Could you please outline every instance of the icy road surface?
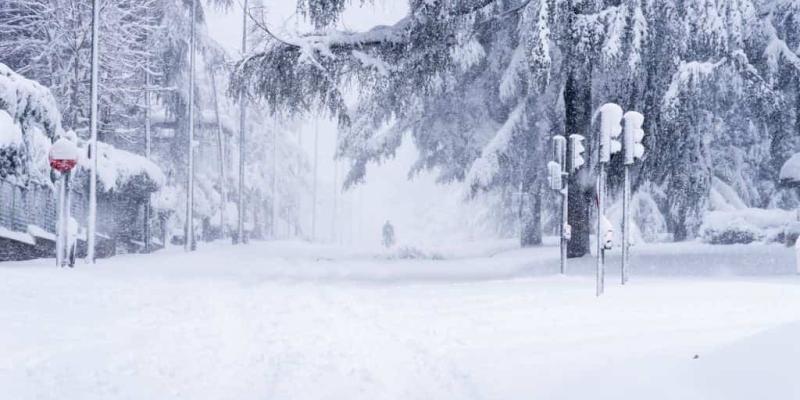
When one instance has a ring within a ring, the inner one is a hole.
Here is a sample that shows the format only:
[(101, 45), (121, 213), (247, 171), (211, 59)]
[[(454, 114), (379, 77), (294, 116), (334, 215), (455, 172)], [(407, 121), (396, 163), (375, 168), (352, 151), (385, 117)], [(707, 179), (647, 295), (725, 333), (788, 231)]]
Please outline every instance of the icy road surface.
[(571, 264), (570, 277), (557, 276), (557, 248), (514, 250), (502, 243), (440, 250), (434, 260), (389, 260), (386, 256), (297, 243), (253, 243), (244, 247), (216, 244), (189, 255), (173, 249), (151, 256), (123, 256), (70, 270), (55, 269), (51, 260), (0, 264), (0, 398), (15, 399), (587, 399), (800, 399), (800, 279), (794, 273), (793, 250), (778, 246), (707, 246), (694, 243), (637, 247), (631, 283), (623, 288), (618, 283), (616, 257), (611, 257), (605, 297), (595, 298), (591, 257)]

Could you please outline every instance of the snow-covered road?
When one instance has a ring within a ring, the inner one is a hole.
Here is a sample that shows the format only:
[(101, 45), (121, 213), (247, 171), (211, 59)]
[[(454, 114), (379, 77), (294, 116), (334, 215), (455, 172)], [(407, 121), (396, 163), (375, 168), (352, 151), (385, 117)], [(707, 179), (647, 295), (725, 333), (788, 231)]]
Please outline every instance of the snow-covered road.
[(712, 247), (695, 244), (647, 246), (637, 250), (635, 274), (629, 287), (618, 286), (614, 267), (610, 269), (606, 296), (594, 298), (590, 258), (572, 264), (572, 277), (555, 276), (557, 249), (507, 250), (503, 245), (439, 251), (444, 260), (391, 260), (372, 254), (297, 243), (254, 243), (242, 250), (218, 243), (189, 256), (173, 249), (153, 256), (123, 256), (70, 270), (58, 270), (48, 261), (0, 264), (0, 397), (14, 399), (584, 399), (591, 392), (598, 398), (631, 399), (699, 399), (800, 398), (800, 384), (794, 372), (800, 369), (800, 279), (793, 275), (792, 250), (777, 246)]

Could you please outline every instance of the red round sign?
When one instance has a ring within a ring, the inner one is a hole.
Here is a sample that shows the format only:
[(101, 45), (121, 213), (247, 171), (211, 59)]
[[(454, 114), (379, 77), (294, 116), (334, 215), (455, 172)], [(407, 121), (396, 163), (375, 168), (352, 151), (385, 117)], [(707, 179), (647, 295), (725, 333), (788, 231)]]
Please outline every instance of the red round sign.
[(53, 169), (63, 173), (67, 172), (73, 169), (77, 165), (77, 160), (58, 160), (50, 159), (50, 165)]
[(77, 163), (79, 152), (77, 146), (71, 141), (62, 137), (53, 144), (49, 153), (49, 161), (52, 168), (60, 172), (64, 173), (69, 171), (75, 167)]

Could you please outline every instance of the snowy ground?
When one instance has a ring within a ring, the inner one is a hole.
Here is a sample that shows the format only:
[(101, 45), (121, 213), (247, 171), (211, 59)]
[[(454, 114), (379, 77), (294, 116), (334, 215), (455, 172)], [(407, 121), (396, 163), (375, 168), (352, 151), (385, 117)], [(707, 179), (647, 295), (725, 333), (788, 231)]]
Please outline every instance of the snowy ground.
[(793, 251), (784, 247), (757, 245), (718, 248), (693, 243), (637, 247), (631, 285), (620, 287), (616, 268), (610, 267), (606, 296), (595, 298), (591, 258), (572, 263), (570, 277), (557, 277), (556, 247), (514, 251), (509, 243), (498, 242), (430, 251), (442, 260), (387, 260), (384, 255), (297, 243), (252, 243), (243, 250), (219, 243), (188, 256), (174, 249), (154, 256), (124, 256), (71, 270), (55, 269), (50, 260), (0, 264), (0, 398), (19, 399), (583, 399), (591, 392), (601, 399), (800, 399), (800, 279), (794, 273)]

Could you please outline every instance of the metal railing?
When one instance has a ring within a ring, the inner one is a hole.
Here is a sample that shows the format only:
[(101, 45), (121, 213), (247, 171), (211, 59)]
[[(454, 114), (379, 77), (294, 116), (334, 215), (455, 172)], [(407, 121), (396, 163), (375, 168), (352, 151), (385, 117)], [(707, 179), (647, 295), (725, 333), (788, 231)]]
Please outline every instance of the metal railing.
[[(31, 183), (27, 186), (22, 186), (6, 179), (0, 178), (0, 226), (16, 232), (28, 232), (28, 225), (34, 225), (50, 233), (55, 233), (57, 200), (54, 190), (44, 185)], [(78, 221), (83, 221), (85, 217), (85, 201), (83, 192), (72, 191), (71, 206), (72, 217)]]

